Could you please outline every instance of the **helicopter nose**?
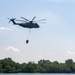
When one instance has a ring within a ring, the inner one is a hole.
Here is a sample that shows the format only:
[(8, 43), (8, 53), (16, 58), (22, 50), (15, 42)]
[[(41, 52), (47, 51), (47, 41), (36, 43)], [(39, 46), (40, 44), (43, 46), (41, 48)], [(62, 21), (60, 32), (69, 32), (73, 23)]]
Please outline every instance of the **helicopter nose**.
[(35, 24), (35, 28), (39, 28), (40, 27), (36, 22)]
[(41, 26), (38, 25), (37, 27), (39, 28)]

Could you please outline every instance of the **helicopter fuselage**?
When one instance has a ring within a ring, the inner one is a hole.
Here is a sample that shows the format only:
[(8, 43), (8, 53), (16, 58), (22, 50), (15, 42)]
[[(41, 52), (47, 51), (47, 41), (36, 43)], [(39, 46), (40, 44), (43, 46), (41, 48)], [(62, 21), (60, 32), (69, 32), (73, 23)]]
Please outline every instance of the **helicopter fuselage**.
[(16, 25), (23, 26), (21, 27), (28, 28), (39, 28), (40, 27), (37, 23), (33, 23), (32, 21), (25, 23), (16, 23), (13, 19), (12, 21), (14, 25)]
[(20, 23), (16, 24), (26, 28), (39, 28), (40, 26), (36, 23)]

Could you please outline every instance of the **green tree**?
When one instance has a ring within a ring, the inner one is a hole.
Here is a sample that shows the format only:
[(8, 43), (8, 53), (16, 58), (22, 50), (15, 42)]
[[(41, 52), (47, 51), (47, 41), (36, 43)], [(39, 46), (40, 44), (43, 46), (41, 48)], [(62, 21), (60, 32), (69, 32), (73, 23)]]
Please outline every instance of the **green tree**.
[(27, 65), (26, 69), (27, 73), (35, 73), (36, 65), (34, 62), (29, 62)]

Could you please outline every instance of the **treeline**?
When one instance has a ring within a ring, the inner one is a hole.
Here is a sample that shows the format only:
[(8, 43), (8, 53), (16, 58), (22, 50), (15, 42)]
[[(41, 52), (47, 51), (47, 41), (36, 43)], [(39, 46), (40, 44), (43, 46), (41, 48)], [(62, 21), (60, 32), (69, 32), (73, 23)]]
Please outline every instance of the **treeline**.
[(1, 59), (0, 62), (0, 73), (75, 73), (75, 61), (74, 63), (72, 59), (69, 59), (65, 60), (65, 63), (59, 63), (58, 61), (54, 61), (52, 62), (48, 60), (42, 60), (38, 61), (38, 63), (33, 62), (23, 63), (21, 64), (14, 61), (10, 58), (4, 58), (6, 59)]

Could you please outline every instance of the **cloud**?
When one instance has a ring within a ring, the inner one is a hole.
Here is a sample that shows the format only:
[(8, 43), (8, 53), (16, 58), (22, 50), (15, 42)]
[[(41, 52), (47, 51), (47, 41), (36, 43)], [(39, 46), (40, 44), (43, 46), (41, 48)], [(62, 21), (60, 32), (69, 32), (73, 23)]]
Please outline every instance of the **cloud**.
[(43, 56), (41, 55), (39, 55), (38, 58), (43, 58)]
[(20, 52), (20, 50), (12, 46), (9, 46), (5, 49), (9, 51)]
[(55, 54), (51, 51), (39, 51), (38, 58), (40, 59), (44, 59), (42, 58), (47, 59), (51, 58), (50, 57), (50, 56), (54, 56)]
[(4, 30), (13, 31), (13, 29), (6, 27), (0, 27), (0, 30)]
[(67, 53), (73, 55), (71, 54), (75, 54), (75, 52), (68, 50)]

